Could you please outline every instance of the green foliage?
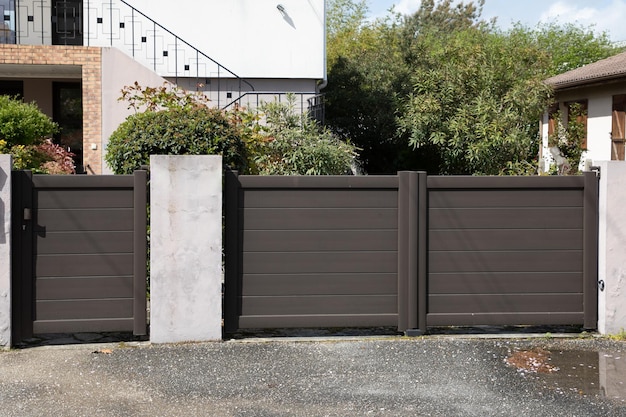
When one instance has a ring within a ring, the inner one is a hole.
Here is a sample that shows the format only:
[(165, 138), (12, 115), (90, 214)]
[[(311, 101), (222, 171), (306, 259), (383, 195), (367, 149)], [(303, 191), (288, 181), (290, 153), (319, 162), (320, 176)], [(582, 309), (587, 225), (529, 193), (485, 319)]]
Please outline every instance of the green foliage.
[(575, 24), (557, 25), (555, 22), (538, 26), (534, 29), (517, 24), (509, 31), (509, 36), (525, 39), (525, 43), (535, 45), (546, 53), (549, 57), (549, 63), (545, 71), (546, 77), (556, 75), (600, 60), (620, 52), (624, 49), (616, 47), (611, 41), (607, 33), (596, 34), (592, 29)]
[(357, 153), (355, 148), (349, 143), (341, 140), (328, 130), (321, 127), (305, 115), (299, 115), (294, 112), (292, 103), (274, 103), (262, 104), (261, 109), (264, 115), (263, 123), (257, 124), (261, 129), (261, 143), (253, 157), (257, 172), (262, 175), (340, 175), (349, 174), (356, 166)]
[(428, 53), (423, 54), (412, 74), (413, 91), (409, 96), (398, 119), (401, 132), (408, 134), (411, 145), (417, 149), (423, 146), (435, 146), (441, 158), (440, 173), (449, 174), (497, 174), (510, 170), (523, 161), (533, 158), (537, 150), (536, 122), (548, 102), (549, 90), (542, 82), (543, 76), (538, 69), (546, 58), (537, 48), (517, 48), (514, 39), (477, 28), (469, 28), (444, 36), (440, 34), (422, 37), (421, 41)]
[(207, 107), (209, 100), (202, 92), (189, 92), (178, 87), (170, 83), (166, 82), (160, 87), (142, 87), (137, 81), (131, 86), (126, 86), (121, 90), (122, 94), (118, 101), (124, 101), (128, 102), (128, 108), (136, 111), (156, 111), (164, 109), (192, 109), (198, 107)]
[(586, 150), (583, 145), (585, 137), (585, 127), (582, 116), (586, 115), (586, 111), (580, 103), (573, 103), (570, 108), (569, 115), (569, 119), (565, 125), (563, 122), (563, 116), (559, 110), (553, 116), (555, 124), (554, 132), (549, 136), (548, 141), (549, 147), (558, 149), (559, 156), (564, 157), (565, 161), (560, 164), (557, 161), (557, 173), (561, 175), (572, 175), (578, 173), (583, 152)]
[(105, 160), (116, 174), (129, 174), (142, 165), (148, 165), (150, 155), (221, 154), (225, 164), (243, 171), (246, 166), (246, 152), (244, 143), (237, 130), (220, 110), (199, 106), (197, 107), (175, 107), (159, 111), (148, 111), (129, 116), (110, 137)]
[[(331, 0), (329, 4), (328, 57), (328, 86), (324, 91), (327, 100), (326, 121), (330, 128), (342, 137), (350, 137), (359, 149), (365, 170), (370, 173), (392, 173), (404, 169), (422, 169), (432, 173), (483, 174), (536, 174), (539, 135), (537, 120), (548, 104), (550, 92), (542, 81), (553, 75), (609, 56), (617, 52), (605, 34), (597, 35), (590, 29), (574, 25), (545, 25), (532, 30), (519, 24), (505, 32), (498, 30), (494, 22), (481, 19), (483, 1), (423, 0), (417, 13), (403, 17), (391, 12), (388, 17), (371, 22), (364, 18), (365, 2), (354, 0)], [(334, 13), (346, 13), (337, 18)]]
[(0, 96), (0, 139), (4, 140), (10, 148), (15, 145), (29, 145), (43, 142), (43, 138), (52, 136), (58, 129), (57, 125), (47, 116), (40, 111), (34, 103), (24, 103), (20, 100), (9, 96)]

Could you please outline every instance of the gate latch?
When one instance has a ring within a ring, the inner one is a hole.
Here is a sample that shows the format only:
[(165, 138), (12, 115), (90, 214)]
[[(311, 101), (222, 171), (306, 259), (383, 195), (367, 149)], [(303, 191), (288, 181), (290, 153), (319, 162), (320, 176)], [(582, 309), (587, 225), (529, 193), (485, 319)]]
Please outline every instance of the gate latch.
[(27, 221), (32, 220), (32, 210), (29, 208), (24, 208), (23, 213), (23, 220)]
[(605, 284), (604, 280), (599, 280), (598, 283), (599, 290), (602, 292), (605, 288)]

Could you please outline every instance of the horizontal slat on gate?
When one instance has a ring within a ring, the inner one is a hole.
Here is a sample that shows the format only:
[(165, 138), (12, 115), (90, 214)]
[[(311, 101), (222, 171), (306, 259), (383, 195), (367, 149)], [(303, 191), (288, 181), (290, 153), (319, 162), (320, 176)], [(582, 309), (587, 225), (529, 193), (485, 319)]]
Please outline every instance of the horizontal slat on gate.
[(582, 272), (574, 272), (570, 273), (556, 272), (551, 273), (543, 272), (520, 272), (490, 273), (481, 272), (477, 273), (431, 273), (429, 281), (429, 294), (483, 294), (546, 293), (550, 292), (569, 293), (583, 293), (583, 281)]
[(247, 296), (242, 298), (242, 316), (261, 315), (291, 315), (368, 314), (397, 314), (397, 295), (355, 295), (351, 296), (341, 295), (335, 296)]
[(428, 295), (428, 313), (463, 313), (467, 314), (505, 312), (536, 312), (540, 311), (561, 312), (569, 312), (582, 311), (582, 294), (478, 294), (466, 294)]
[(508, 271), (513, 272), (582, 272), (582, 251), (534, 251), (468, 252), (443, 251), (439, 252), (431, 251), (429, 255), (429, 267), (430, 273), (449, 272), (504, 272)]
[(471, 229), (506, 228), (510, 229), (519, 228), (527, 228), (538, 229), (542, 228), (553, 229), (582, 229), (583, 225), (583, 207), (549, 208), (539, 208), (531, 207), (529, 208), (451, 208), (447, 209), (441, 208), (430, 208), (429, 213), (429, 224), (431, 229)]
[(434, 190), (429, 193), (429, 208), (476, 207), (582, 207), (582, 189), (562, 190), (555, 191), (550, 189), (510, 190), (495, 189), (489, 190), (474, 189), (470, 190)]
[(275, 252), (332, 251), (336, 250), (343, 251), (393, 251), (397, 250), (398, 235), (396, 230), (347, 230), (325, 231), (267, 230), (243, 231), (243, 252)]
[(243, 212), (243, 224), (244, 230), (311, 230), (334, 229), (395, 229), (397, 225), (397, 208), (368, 208), (364, 209), (330, 208), (306, 209), (257, 208), (249, 209), (245, 208)]
[(499, 189), (551, 189), (559, 192), (563, 189), (582, 189), (584, 186), (584, 176), (429, 176), (427, 179), (427, 185), (430, 190), (435, 189)]
[(36, 320), (52, 320), (75, 319), (124, 318), (128, 318), (133, 317), (133, 299), (101, 299), (97, 300), (64, 300), (44, 301), (40, 300), (36, 301)]
[(39, 209), (62, 208), (72, 209), (85, 208), (133, 208), (133, 190), (113, 189), (82, 190), (72, 189), (45, 189), (37, 191), (37, 201)]
[(426, 319), (429, 326), (461, 326), (484, 325), (574, 325), (583, 323), (584, 316), (582, 312), (546, 312), (538, 310), (537, 312), (529, 313), (501, 313), (503, 312), (489, 313), (457, 314), (428, 314)]
[(80, 320), (41, 320), (33, 322), (33, 330), (35, 334), (48, 333), (65, 333), (88, 332), (118, 332), (133, 331), (133, 327), (134, 323), (133, 318), (124, 318), (122, 319), (102, 319)]
[(67, 175), (33, 175), (33, 181), (34, 187), (38, 189), (53, 188), (63, 188), (86, 189), (103, 188), (107, 189), (114, 188), (133, 188), (134, 184), (134, 180), (133, 175), (87, 175), (83, 176)]
[(36, 282), (36, 294), (37, 300), (56, 300), (79, 299), (116, 298), (133, 298), (133, 276), (119, 276), (99, 277), (82, 277), (68, 278), (64, 277), (50, 278), (39, 278)]
[(397, 271), (397, 252), (319, 252), (297, 253), (283, 253), (279, 252), (267, 253), (256, 252), (243, 254), (243, 270), (245, 274), (265, 274), (332, 273), (392, 273)]
[(244, 189), (345, 189), (349, 190), (358, 189), (397, 189), (398, 185), (398, 176), (378, 176), (374, 175), (362, 176), (350, 176), (346, 175), (338, 176), (313, 175), (307, 176), (280, 176), (282, 175), (270, 176), (242, 175), (237, 177), (238, 181)]
[(96, 231), (103, 230), (112, 231), (133, 230), (133, 209), (82, 209), (60, 210), (40, 210), (38, 213), (37, 223), (45, 226), (45, 231)]
[(397, 207), (398, 192), (394, 190), (316, 190), (303, 190), (292, 189), (288, 190), (248, 190), (244, 191), (245, 208), (252, 208), (372, 208), (393, 208)]
[(46, 232), (45, 237), (37, 236), (37, 254), (79, 254), (102, 253), (132, 253), (133, 249), (133, 231), (100, 231), (92, 232), (87, 231), (83, 232)]
[(343, 315), (330, 315), (313, 314), (309, 315), (293, 315), (289, 316), (283, 315), (243, 316), (239, 318), (239, 324), (240, 328), (276, 328), (321, 327), (362, 327), (385, 326), (396, 326), (398, 321), (397, 314), (371, 314)]
[(554, 249), (569, 250), (581, 249), (583, 245), (583, 231), (574, 229), (490, 229), (476, 230), (459, 229), (455, 230), (430, 230), (429, 235), (429, 249), (433, 251), (446, 250), (456, 251), (469, 250), (479, 251), (500, 250), (522, 250), (530, 248), (537, 250), (550, 250)]
[(361, 274), (291, 274), (287, 275), (271, 274), (264, 275), (260, 274), (254, 275), (243, 274), (242, 283), (242, 295), (246, 296), (321, 295), (344, 295), (357, 294), (364, 295), (397, 294), (397, 275), (393, 273), (383, 274), (359, 273)]
[(133, 254), (106, 254), (84, 255), (38, 255), (36, 258), (36, 265), (37, 277), (80, 276), (92, 276), (96, 275), (103, 276), (123, 275), (124, 276), (133, 274)]

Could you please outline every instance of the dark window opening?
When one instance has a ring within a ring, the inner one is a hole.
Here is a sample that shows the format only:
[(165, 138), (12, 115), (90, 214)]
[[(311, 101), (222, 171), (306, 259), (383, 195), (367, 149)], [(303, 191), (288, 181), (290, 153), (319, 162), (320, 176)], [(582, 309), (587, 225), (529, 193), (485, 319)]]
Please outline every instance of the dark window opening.
[(59, 126), (59, 131), (54, 138), (54, 142), (62, 146), (66, 149), (75, 154), (74, 161), (76, 168), (76, 173), (84, 173), (85, 171), (83, 164), (83, 123), (82, 90), (81, 83), (77, 82), (67, 83), (54, 82), (53, 85), (53, 119)]

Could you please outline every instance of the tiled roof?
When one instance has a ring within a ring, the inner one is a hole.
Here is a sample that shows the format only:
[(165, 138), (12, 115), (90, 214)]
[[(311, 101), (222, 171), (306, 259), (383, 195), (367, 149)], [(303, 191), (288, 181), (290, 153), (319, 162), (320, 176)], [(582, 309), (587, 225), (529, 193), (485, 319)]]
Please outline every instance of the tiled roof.
[(557, 90), (568, 87), (579, 86), (596, 82), (619, 78), (626, 78), (626, 52), (624, 52), (610, 57), (558, 75), (548, 79), (544, 82)]

